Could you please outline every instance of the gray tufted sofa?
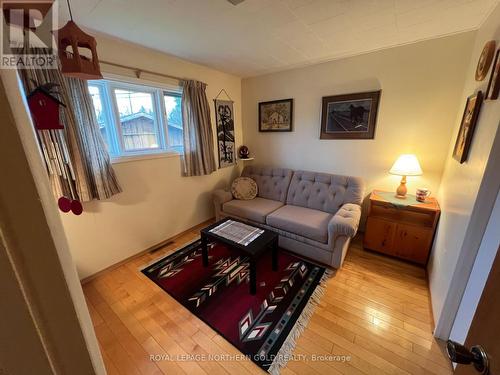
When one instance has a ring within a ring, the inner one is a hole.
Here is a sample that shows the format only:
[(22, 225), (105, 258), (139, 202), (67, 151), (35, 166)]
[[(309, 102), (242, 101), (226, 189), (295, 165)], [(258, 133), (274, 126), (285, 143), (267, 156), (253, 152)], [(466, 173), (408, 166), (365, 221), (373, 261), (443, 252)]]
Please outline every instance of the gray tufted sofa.
[(230, 191), (216, 190), (213, 195), (217, 220), (229, 216), (275, 231), (280, 234), (279, 241), (281, 247), (335, 268), (340, 268), (345, 257), (350, 241), (356, 234), (361, 214), (361, 204), (364, 193), (364, 185), (361, 178), (304, 171), (293, 171), (288, 169), (249, 166), (244, 168), (242, 175), (254, 179), (258, 186), (258, 196), (252, 200), (234, 200)]

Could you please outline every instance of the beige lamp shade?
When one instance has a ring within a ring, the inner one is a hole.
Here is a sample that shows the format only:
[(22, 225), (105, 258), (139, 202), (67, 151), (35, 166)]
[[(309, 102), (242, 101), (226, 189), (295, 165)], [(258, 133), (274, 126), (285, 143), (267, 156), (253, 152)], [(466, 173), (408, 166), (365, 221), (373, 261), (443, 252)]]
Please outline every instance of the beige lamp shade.
[(423, 173), (417, 158), (414, 154), (401, 154), (398, 158), (390, 170), (389, 173), (396, 175), (405, 176), (415, 176), (422, 175)]

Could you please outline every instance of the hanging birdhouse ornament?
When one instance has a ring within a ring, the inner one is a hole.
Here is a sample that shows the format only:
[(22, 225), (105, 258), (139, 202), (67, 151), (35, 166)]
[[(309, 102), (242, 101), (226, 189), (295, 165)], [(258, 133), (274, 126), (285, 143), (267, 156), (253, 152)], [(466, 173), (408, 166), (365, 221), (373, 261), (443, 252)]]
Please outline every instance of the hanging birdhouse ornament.
[(73, 20), (72, 12), (69, 0), (67, 0), (67, 4), (70, 17), (70, 21), (67, 22), (65, 26), (55, 32), (58, 44), (58, 54), (61, 66), (61, 73), (66, 76), (87, 80), (102, 79), (97, 52), (97, 44), (94, 38), (79, 28)]
[(87, 34), (82, 30), (70, 19), (62, 29), (56, 30), (58, 43), (58, 53), (61, 66), (61, 71), (64, 75), (85, 80), (89, 80), (102, 79), (96, 48), (97, 44), (95, 40), (92, 36)]
[(63, 129), (63, 126), (60, 122), (59, 112), (60, 106), (66, 107), (54, 94), (54, 89), (59, 85), (51, 83), (39, 86), (28, 95), (27, 100), (28, 104), (36, 129), (41, 130)]

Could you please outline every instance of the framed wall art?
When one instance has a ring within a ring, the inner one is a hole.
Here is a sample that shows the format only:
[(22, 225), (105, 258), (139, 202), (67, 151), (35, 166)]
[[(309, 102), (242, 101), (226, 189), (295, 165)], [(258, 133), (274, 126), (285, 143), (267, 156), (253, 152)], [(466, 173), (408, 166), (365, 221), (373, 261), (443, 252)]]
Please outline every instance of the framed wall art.
[(470, 148), (475, 127), (483, 99), (483, 95), (481, 91), (478, 91), (477, 93), (468, 97), (457, 138), (453, 153), (453, 157), (462, 164), (467, 160), (468, 155)]
[(216, 128), (217, 132), (218, 148), (219, 168), (227, 167), (235, 164), (235, 146), (234, 123), (233, 100), (224, 100), (214, 99), (215, 106)]
[(323, 97), (322, 102), (321, 129), (320, 139), (374, 139), (377, 115), (381, 91), (374, 91), (372, 92), (356, 93)]
[(288, 132), (292, 131), (293, 115), (293, 99), (281, 99), (283, 100), (278, 100), (259, 103), (259, 132)]

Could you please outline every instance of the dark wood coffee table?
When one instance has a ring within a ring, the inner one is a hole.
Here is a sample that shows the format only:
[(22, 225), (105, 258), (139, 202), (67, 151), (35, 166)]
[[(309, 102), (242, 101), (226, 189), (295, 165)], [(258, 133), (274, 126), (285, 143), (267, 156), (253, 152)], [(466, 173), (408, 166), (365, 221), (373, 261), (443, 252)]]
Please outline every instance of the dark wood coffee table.
[[(278, 271), (278, 236), (275, 232), (230, 218), (225, 218), (201, 230), (202, 258), (204, 268), (208, 266), (208, 242), (210, 240), (222, 243), (232, 248), (236, 248), (237, 249), (249, 257), (250, 287), (250, 294), (256, 294), (257, 285), (256, 284), (256, 261), (263, 252), (270, 249), (272, 252), (272, 271)], [(262, 229), (264, 232), (246, 246), (211, 232), (210, 230), (229, 220), (231, 220), (249, 225), (255, 228)]]

